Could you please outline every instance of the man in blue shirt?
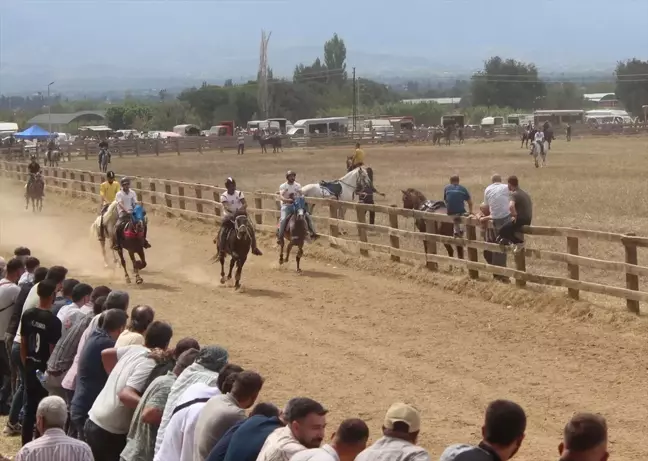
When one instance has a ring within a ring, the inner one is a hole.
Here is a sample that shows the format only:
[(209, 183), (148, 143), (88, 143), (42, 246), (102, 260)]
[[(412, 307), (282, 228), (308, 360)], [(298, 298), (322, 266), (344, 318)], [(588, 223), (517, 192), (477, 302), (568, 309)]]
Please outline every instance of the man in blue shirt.
[(259, 454), (268, 436), (278, 428), (284, 426), (283, 422), (279, 418), (279, 411), (277, 407), (269, 403), (259, 403), (252, 410), (249, 418), (238, 423), (227, 431), (214, 447), (205, 461), (255, 461)]
[[(444, 200), (446, 203), (447, 214), (450, 216), (464, 216), (466, 213), (465, 203), (468, 203), (468, 213), (472, 215), (472, 209), (473, 205), (471, 197), (469, 193), (465, 187), (459, 184), (459, 175), (453, 175), (450, 179), (450, 184), (446, 185), (444, 189)], [(454, 237), (460, 237), (463, 233), (460, 220), (455, 220), (454, 225)]]

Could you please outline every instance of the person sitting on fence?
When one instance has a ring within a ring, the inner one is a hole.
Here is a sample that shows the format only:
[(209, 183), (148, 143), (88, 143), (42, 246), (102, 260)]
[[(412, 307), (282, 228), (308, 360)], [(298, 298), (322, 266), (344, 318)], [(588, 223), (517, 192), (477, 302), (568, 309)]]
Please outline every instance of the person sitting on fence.
[(524, 241), (517, 236), (523, 226), (530, 225), (532, 220), (532, 201), (528, 193), (523, 190), (519, 187), (519, 182), (517, 176), (510, 176), (508, 179), (508, 185), (510, 192), (510, 204), (511, 220), (500, 228), (499, 234), (496, 242), (505, 245), (518, 244), (522, 244)]
[[(235, 225), (234, 220), (236, 216), (247, 215), (247, 204), (243, 192), (236, 189), (236, 182), (232, 177), (228, 177), (225, 182), (226, 191), (221, 194), (220, 199), (223, 209), (223, 215), (219, 232), (217, 239), (218, 243), (218, 255), (225, 251), (228, 236), (231, 230), (234, 230)], [(262, 253), (258, 248), (255, 232), (253, 226), (250, 226), (251, 248), (252, 254), (257, 255), (262, 255)]]
[[(124, 228), (128, 223), (132, 221), (132, 214), (135, 207), (138, 203), (137, 195), (134, 191), (130, 189), (130, 179), (127, 177), (123, 177), (120, 182), (123, 189), (116, 193), (115, 199), (118, 203), (117, 206), (119, 217), (117, 224), (115, 225), (113, 239), (113, 249), (118, 249), (121, 245), (121, 240)], [(147, 234), (147, 227), (145, 224), (144, 229), (143, 247), (147, 249), (151, 247), (146, 238)]]
[(465, 187), (459, 184), (459, 175), (453, 175), (450, 179), (450, 184), (446, 185), (444, 189), (444, 201), (446, 202), (447, 216), (456, 216), (454, 223), (454, 237), (462, 237), (463, 231), (459, 217), (466, 215), (465, 203), (468, 203), (468, 214), (472, 214), (472, 209), (473, 205), (471, 197), (469, 193)]
[[(286, 182), (280, 185), (279, 192), (279, 197), (281, 201), (281, 206), (280, 223), (277, 235), (279, 245), (281, 245), (283, 241), (286, 227), (290, 218), (294, 211), (293, 203), (296, 198), (302, 196), (302, 192), (301, 185), (296, 182), (296, 172), (289, 170), (286, 174)], [(305, 215), (309, 230), (311, 239), (316, 239), (318, 236), (315, 231), (310, 214), (307, 212)]]

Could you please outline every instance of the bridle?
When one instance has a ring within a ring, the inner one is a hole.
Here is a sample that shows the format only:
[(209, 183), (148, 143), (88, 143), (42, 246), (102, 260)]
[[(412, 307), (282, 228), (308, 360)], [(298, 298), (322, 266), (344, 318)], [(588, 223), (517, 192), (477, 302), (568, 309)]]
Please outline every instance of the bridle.
[[(242, 238), (240, 234), (245, 234), (251, 240), (251, 236), (248, 223), (248, 218), (244, 215), (239, 215), (234, 220), (236, 236), (237, 240), (241, 240)], [(243, 220), (243, 223), (239, 222)]]

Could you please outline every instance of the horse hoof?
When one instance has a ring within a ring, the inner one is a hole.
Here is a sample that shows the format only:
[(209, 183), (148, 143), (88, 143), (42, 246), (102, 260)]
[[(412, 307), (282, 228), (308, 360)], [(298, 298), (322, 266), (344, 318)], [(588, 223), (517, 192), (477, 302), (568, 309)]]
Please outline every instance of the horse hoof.
[(225, 284), (226, 280), (223, 276), (220, 280), (221, 285), (222, 284)]
[(143, 279), (140, 277), (136, 277), (136, 284), (140, 285), (141, 284), (143, 283)]
[(298, 275), (302, 275), (303, 273), (303, 272), (299, 267), (296, 272), (297, 272)]
[(234, 291), (239, 291), (241, 287), (241, 285), (240, 284), (236, 284), (234, 288), (236, 290)]
[(132, 283), (130, 278), (127, 277), (125, 280), (127, 284), (131, 284)]

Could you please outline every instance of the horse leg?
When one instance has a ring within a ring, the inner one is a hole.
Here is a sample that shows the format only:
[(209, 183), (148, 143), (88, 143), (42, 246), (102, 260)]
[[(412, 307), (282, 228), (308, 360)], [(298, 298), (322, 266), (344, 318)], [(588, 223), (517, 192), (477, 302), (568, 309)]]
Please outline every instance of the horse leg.
[(136, 284), (140, 285), (143, 281), (143, 280), (139, 273), (140, 268), (140, 264), (137, 260), (135, 256), (136, 252), (130, 249), (129, 248), (128, 252), (133, 268), (133, 269), (135, 276)]
[(224, 284), (226, 280), (225, 277), (225, 272), (224, 268), (225, 260), (225, 256), (224, 252), (221, 252), (219, 256), (219, 258), (221, 266), (221, 276), (220, 283), (223, 284)]
[(464, 259), (464, 247), (459, 245), (457, 247), (457, 255), (458, 259)]
[(280, 249), (280, 253), (279, 264), (282, 265), (283, 265), (284, 261), (284, 255), (283, 257), (284, 247), (284, 242), (285, 236), (284, 239), (281, 240)]
[(120, 246), (117, 250), (118, 258), (119, 256), (120, 263), (124, 271), (124, 272), (126, 283), (131, 283), (131, 280), (128, 271), (127, 272), (126, 262), (123, 254), (123, 250)]
[(454, 251), (451, 245), (449, 244), (444, 244), (445, 247), (449, 257), (454, 257)]
[(290, 253), (292, 249), (293, 245), (292, 241), (291, 240), (288, 244), (286, 251), (285, 262), (288, 262)]
[(240, 281), (243, 267), (246, 261), (246, 257), (245, 256), (239, 259), (236, 261), (237, 267), (235, 277), (235, 290), (239, 290), (241, 286)]
[(303, 243), (298, 246), (298, 250), (296, 255), (296, 259), (297, 273), (301, 274), (303, 272), (302, 271), (300, 267), (300, 262), (301, 258), (303, 255)]
[(227, 276), (227, 280), (231, 280), (232, 276), (233, 269), (237, 261), (237, 259), (233, 258), (231, 258), (230, 263), (229, 271)]

